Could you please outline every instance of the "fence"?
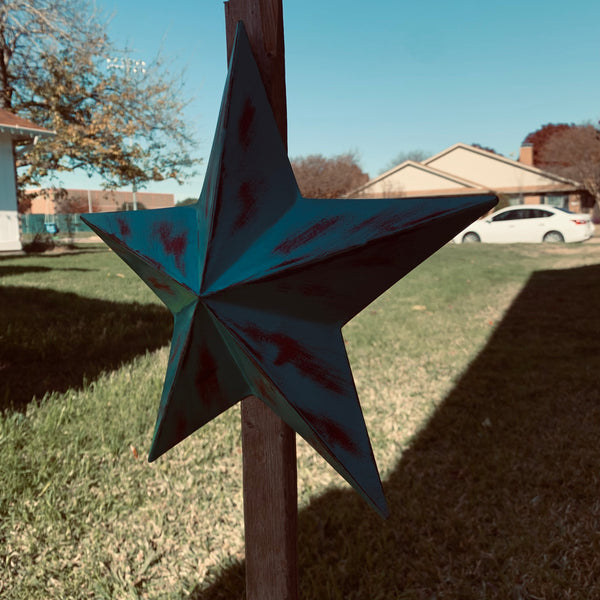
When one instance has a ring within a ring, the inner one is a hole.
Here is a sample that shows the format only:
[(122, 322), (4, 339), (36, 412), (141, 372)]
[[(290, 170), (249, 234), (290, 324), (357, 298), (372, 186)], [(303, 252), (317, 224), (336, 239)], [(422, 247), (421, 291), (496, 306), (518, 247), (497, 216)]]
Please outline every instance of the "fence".
[[(64, 234), (75, 233), (92, 233), (91, 229), (80, 219), (80, 214), (56, 214), (48, 216), (41, 214), (19, 214), (22, 234), (53, 233), (60, 233)], [(56, 225), (56, 230), (52, 225)]]

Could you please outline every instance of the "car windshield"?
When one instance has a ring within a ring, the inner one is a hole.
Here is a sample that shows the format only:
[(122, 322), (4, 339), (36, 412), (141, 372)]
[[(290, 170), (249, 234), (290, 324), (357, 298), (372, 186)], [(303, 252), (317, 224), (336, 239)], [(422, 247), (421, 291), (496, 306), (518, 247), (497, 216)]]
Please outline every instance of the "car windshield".
[(575, 214), (573, 212), (563, 208), (558, 207), (554, 207), (563, 212), (569, 214)]

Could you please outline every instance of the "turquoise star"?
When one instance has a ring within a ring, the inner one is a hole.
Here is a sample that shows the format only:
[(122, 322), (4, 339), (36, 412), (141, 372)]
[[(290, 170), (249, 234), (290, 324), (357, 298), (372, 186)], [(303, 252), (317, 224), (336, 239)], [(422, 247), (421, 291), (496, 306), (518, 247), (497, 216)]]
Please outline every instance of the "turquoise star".
[(215, 137), (200, 198), (196, 205), (149, 211), (87, 214), (83, 219), (143, 280), (174, 314), (174, 329), (165, 381), (150, 456), (152, 461), (245, 396), (256, 395), (303, 437), (383, 516), (388, 511), (341, 334), (341, 327), (389, 287), (495, 204), (495, 196), (382, 199), (328, 200), (301, 197), (243, 27), (238, 28)]

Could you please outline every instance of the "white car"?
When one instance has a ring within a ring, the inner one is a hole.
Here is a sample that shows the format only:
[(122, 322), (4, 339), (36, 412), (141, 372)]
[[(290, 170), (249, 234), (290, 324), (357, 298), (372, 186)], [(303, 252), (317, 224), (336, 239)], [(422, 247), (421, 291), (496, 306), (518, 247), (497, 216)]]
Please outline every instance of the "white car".
[(579, 242), (584, 241), (591, 237), (594, 231), (594, 226), (589, 215), (585, 214), (578, 214), (548, 205), (519, 205), (502, 209), (484, 218), (477, 220), (452, 239), (456, 243), (486, 242), (491, 243), (502, 243)]

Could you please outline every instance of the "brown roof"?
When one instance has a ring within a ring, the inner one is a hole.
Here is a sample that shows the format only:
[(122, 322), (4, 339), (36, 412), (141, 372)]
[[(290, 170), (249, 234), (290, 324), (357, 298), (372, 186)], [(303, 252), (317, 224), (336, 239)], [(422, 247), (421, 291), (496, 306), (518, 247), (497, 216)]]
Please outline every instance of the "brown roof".
[(42, 135), (54, 135), (54, 132), (39, 126), (28, 120), (14, 114), (5, 109), (0, 108), (0, 132), (5, 132), (10, 133), (15, 139), (20, 139)]

